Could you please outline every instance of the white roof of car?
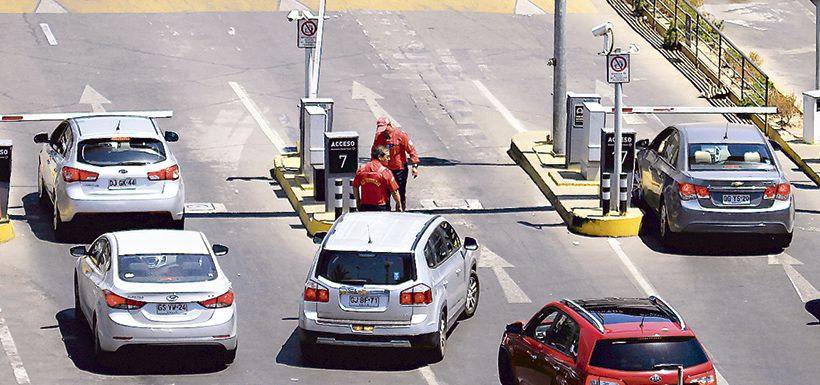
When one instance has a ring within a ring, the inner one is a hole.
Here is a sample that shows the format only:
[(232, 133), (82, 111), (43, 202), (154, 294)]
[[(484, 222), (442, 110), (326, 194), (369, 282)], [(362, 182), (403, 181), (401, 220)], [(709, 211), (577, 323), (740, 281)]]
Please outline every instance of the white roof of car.
[(411, 252), (416, 240), (424, 230), (427, 224), (437, 217), (429, 214), (388, 212), (357, 212), (346, 214), (339, 219), (328, 236), (324, 245), (324, 249), (344, 251), (372, 251), (395, 252)]
[(119, 255), (152, 254), (209, 254), (209, 246), (204, 240), (202, 233), (195, 231), (169, 230), (132, 230), (128, 231), (113, 232), (112, 234), (116, 240)]
[(73, 119), (79, 128), (81, 137), (127, 136), (145, 137), (158, 137), (157, 130), (150, 118), (136, 116), (91, 116)]

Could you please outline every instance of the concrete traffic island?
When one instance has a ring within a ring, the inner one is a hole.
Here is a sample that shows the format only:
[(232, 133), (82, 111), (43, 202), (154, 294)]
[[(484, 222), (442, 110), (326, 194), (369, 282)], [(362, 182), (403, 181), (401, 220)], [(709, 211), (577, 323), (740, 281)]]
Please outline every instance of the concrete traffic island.
[(0, 220), (0, 243), (6, 242), (14, 238), (14, 234), (13, 227), (11, 222), (7, 220), (6, 221)]
[(571, 231), (581, 234), (593, 236), (618, 237), (637, 236), (640, 230), (643, 214), (640, 209), (630, 207), (625, 216), (611, 215), (604, 215), (599, 203), (599, 182), (585, 180), (573, 176), (580, 176), (580, 170), (565, 169), (563, 159), (551, 156), (552, 146), (544, 141), (547, 133), (543, 131), (528, 131), (513, 136), (508, 154), (531, 178), (556, 209)]
[(307, 181), (304, 175), (300, 174), (299, 169), (300, 156), (296, 153), (279, 156), (275, 159), (273, 173), (276, 180), (286, 194), (289, 201), (298, 215), (308, 234), (312, 236), (319, 232), (327, 232), (335, 221), (335, 212), (325, 212), (325, 203), (316, 201), (313, 197), (315, 187)]

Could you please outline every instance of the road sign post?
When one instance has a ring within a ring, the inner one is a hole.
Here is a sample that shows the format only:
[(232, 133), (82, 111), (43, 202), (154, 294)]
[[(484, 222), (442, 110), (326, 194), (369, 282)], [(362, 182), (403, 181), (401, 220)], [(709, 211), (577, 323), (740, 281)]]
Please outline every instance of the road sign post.
[[(615, 144), (614, 147), (614, 154), (622, 154), (622, 138), (621, 134), (622, 116), (622, 84), (630, 81), (629, 61), (630, 57), (629, 53), (617, 52), (607, 55), (607, 78), (609, 83), (613, 83), (615, 88), (615, 106), (614, 129)], [(620, 156), (616, 156), (614, 160), (614, 167), (612, 175), (617, 178), (621, 175), (622, 166)], [(625, 210), (620, 210), (618, 205), (619, 201), (617, 194), (612, 194), (611, 207), (620, 212), (625, 212)]]

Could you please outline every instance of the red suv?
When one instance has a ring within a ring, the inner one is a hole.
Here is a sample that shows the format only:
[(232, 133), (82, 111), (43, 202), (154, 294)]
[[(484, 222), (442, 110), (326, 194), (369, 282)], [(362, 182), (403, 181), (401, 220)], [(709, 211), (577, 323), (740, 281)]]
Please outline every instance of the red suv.
[(499, 376), (502, 384), (629, 385), (716, 385), (716, 374), (712, 363), (692, 330), (686, 326), (682, 317), (663, 299), (654, 296), (647, 298), (612, 298), (581, 300), (564, 300), (547, 304), (528, 321), (517, 321), (508, 325), (502, 339), (498, 355)]

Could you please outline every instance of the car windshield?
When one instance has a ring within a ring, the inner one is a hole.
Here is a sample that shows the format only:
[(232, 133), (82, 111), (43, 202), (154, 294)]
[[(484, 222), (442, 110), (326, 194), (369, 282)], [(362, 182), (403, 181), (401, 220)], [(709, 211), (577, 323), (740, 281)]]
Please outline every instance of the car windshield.
[(776, 169), (768, 148), (764, 144), (748, 143), (697, 143), (689, 145), (688, 160), (690, 170), (695, 171), (768, 171)]
[(217, 278), (217, 271), (211, 256), (207, 254), (142, 254), (140, 255), (119, 255), (118, 260), (118, 275), (121, 280), (131, 282), (154, 283), (171, 283), (209, 281)]
[(318, 261), (317, 275), (338, 283), (357, 284), (397, 284), (414, 279), (414, 266), (412, 253), (384, 253), (337, 251), (323, 250)]
[(649, 371), (656, 370), (658, 365), (669, 364), (680, 365), (688, 367), (705, 363), (708, 359), (705, 353), (696, 339), (692, 337), (681, 337), (680, 338), (636, 339), (601, 340), (596, 343), (590, 361), (590, 365), (601, 368), (624, 371)]
[(155, 139), (141, 138), (116, 137), (112, 138), (92, 139), (83, 141), (79, 143), (77, 157), (79, 162), (100, 166), (116, 166), (152, 164), (164, 161), (166, 157), (164, 146), (160, 141)]

